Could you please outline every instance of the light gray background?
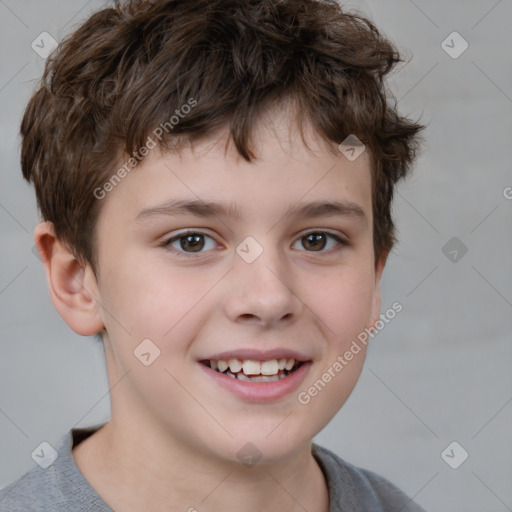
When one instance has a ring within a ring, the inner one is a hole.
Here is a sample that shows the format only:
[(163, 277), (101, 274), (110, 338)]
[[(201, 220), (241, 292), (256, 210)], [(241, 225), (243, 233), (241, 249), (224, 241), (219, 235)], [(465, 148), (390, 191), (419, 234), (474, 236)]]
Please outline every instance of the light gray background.
[[(412, 60), (393, 75), (391, 85), (402, 111), (429, 123), (424, 150), (417, 163), (414, 176), (400, 186), (394, 208), (400, 239), (384, 272), (382, 312), (398, 300), (405, 308), (372, 342), (363, 374), (349, 401), (315, 440), (355, 464), (375, 471), (390, 479), (429, 511), (492, 512), (512, 510), (512, 350), (510, 342), (512, 303), (512, 202), (503, 193), (511, 185), (512, 109), (512, 1), (463, 1), (389, 0), (347, 3), (370, 17)], [(68, 429), (109, 420), (108, 388), (101, 345), (74, 334), (60, 318), (50, 302), (42, 265), (32, 252), (32, 231), (38, 221), (34, 192), (22, 179), (19, 163), (19, 126), (23, 109), (45, 62), (31, 48), (31, 42), (44, 30), (59, 40), (104, 2), (95, 1), (28, 1), (0, 0), (0, 31), (2, 54), (0, 84), (1, 132), (1, 178), (0, 207), (2, 246), (0, 272), (1, 351), (0, 370), (0, 485), (6, 485), (34, 465), (29, 453), (44, 439), (54, 445)], [(470, 457), (457, 469), (451, 469), (439, 455), (454, 440), (468, 451)], [(452, 59), (440, 45), (452, 31), (458, 31), (470, 46), (458, 59)], [(469, 248), (467, 254), (455, 264), (440, 249), (455, 235)]]

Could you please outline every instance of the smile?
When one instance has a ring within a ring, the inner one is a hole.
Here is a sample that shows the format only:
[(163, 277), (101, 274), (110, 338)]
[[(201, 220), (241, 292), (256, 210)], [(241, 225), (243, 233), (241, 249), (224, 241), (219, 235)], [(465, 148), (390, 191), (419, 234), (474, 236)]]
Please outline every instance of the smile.
[(197, 363), (211, 383), (248, 402), (260, 403), (278, 400), (290, 396), (302, 385), (314, 362), (305, 358), (301, 360), (288, 357), (277, 357), (259, 361), (255, 359), (253, 354), (244, 354), (247, 360), (242, 355), (237, 358), (232, 357), (198, 360)]
[(218, 372), (229, 377), (243, 381), (256, 383), (273, 382), (279, 381), (295, 371), (304, 363), (291, 358), (281, 358), (279, 359), (273, 359), (265, 361), (259, 361), (248, 359), (213, 360), (213, 359), (201, 361), (201, 363)]

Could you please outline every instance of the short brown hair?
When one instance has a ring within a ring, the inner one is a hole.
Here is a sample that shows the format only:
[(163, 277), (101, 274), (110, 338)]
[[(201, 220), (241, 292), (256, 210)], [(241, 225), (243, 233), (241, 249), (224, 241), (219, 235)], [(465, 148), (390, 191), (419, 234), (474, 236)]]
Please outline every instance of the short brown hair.
[[(54, 223), (57, 236), (68, 245), (80, 261), (88, 262), (96, 272), (95, 228), (102, 202), (92, 192), (109, 180), (121, 154), (130, 157), (145, 144), (157, 126), (165, 126), (157, 145), (165, 150), (198, 140), (225, 126), (239, 154), (248, 161), (256, 158), (251, 146), (251, 133), (261, 113), (272, 104), (293, 100), (300, 125), (307, 119), (325, 140), (339, 144), (352, 133), (365, 144), (372, 161), (373, 242), (376, 260), (390, 250), (396, 241), (391, 205), (395, 183), (408, 173), (419, 145), (419, 132), (423, 126), (400, 115), (382, 79), (402, 59), (393, 44), (379, 33), (374, 24), (360, 15), (345, 12), (336, 1), (327, 0), (131, 0), (97, 12), (61, 43), (48, 59), (40, 85), (27, 106), (21, 126), (22, 143), (21, 162), (24, 178), (34, 182), (39, 208), (44, 219)], [(196, 104), (175, 124), (168, 122), (176, 109), (193, 99)]]

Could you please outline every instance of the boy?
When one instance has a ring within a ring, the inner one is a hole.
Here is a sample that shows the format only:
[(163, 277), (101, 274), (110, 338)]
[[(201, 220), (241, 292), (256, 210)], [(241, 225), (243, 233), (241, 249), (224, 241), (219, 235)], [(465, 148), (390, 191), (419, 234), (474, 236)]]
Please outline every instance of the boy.
[(259, 0), (134, 0), (97, 12), (66, 40), (48, 60), (41, 85), (28, 104), (21, 126), (23, 176), (34, 183), (43, 221), (35, 230), (35, 239), (47, 276), (52, 302), (69, 327), (83, 336), (102, 334), (111, 393), (111, 419), (107, 424), (68, 432), (57, 448), (57, 458), (42, 452), (47, 468), (36, 467), (0, 492), (1, 510), (146, 511), (419, 511), (423, 510), (381, 476), (353, 466), (311, 441), (347, 400), (362, 370), (366, 349), (361, 333), (370, 332), (379, 320), (381, 274), (395, 238), (390, 209), (394, 185), (410, 171), (422, 126), (399, 115), (389, 104), (382, 80), (400, 59), (395, 49), (368, 20), (344, 12), (337, 3), (324, 0), (291, 1)]

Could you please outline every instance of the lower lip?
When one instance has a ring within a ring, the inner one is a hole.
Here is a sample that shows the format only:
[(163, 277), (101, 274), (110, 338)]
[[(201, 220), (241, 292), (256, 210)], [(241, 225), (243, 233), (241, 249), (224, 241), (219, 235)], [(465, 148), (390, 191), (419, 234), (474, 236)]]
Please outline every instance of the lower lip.
[(198, 363), (201, 368), (209, 376), (219, 385), (225, 389), (242, 398), (249, 401), (262, 402), (270, 401), (279, 399), (289, 394), (299, 387), (304, 380), (312, 364), (310, 361), (303, 363), (297, 370), (285, 377), (275, 382), (248, 382), (227, 376), (210, 368), (202, 363)]

